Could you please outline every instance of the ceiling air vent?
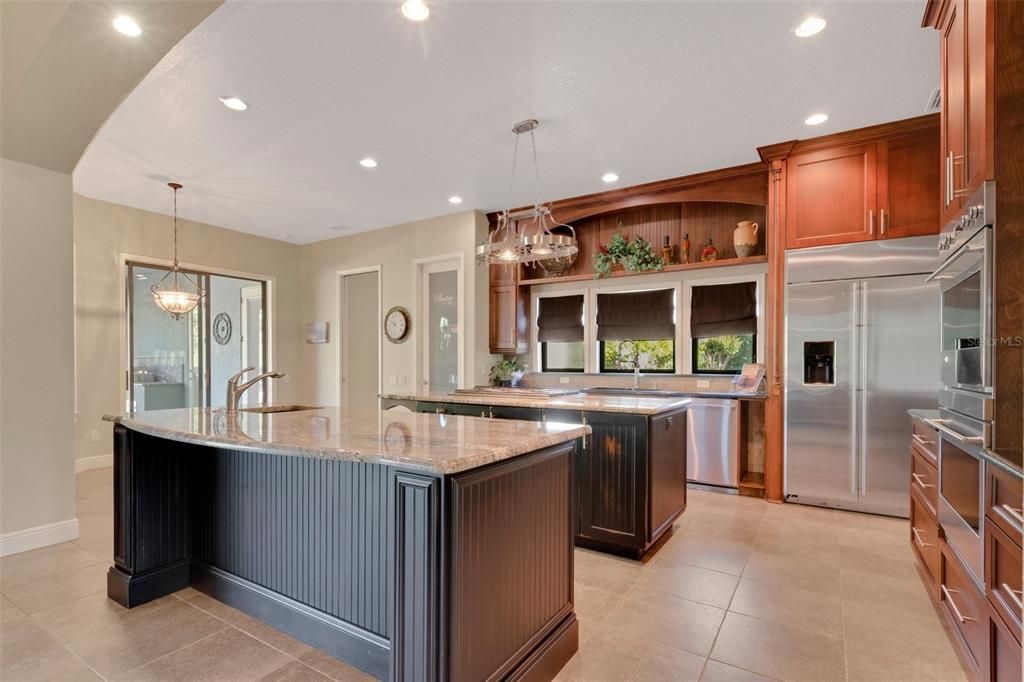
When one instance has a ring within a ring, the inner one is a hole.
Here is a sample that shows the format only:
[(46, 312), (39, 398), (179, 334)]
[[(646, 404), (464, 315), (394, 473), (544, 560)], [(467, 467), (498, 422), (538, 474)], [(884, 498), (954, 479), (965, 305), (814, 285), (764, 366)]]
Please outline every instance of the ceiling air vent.
[(930, 113), (939, 112), (941, 108), (942, 97), (941, 96), (941, 88), (934, 88), (929, 95), (925, 109), (925, 113)]

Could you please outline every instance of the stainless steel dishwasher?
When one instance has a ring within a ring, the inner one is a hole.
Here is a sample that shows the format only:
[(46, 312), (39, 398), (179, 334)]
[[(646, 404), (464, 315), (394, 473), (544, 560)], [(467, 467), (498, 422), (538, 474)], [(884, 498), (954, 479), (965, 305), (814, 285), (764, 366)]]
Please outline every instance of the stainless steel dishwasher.
[(697, 483), (734, 488), (738, 486), (739, 469), (738, 464), (738, 401), (730, 399), (693, 398), (687, 412), (687, 479)]

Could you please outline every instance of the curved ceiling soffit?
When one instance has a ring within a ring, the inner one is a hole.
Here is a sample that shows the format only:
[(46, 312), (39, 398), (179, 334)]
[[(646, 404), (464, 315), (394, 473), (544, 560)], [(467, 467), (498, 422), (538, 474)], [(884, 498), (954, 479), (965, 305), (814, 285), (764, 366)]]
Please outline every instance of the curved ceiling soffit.
[[(0, 124), (0, 153), (5, 158), (63, 173), (71, 173), (94, 137), (114, 111), (156, 65), (185, 36), (222, 4), (223, 0), (193, 0), (189, 2), (156, 2), (141, 0), (114, 3), (92, 0), (53, 0), (45, 3), (32, 0), (5, 0), (0, 5), (2, 80), (2, 120)], [(143, 29), (142, 35), (134, 38), (121, 35), (112, 28), (112, 20), (119, 14), (129, 14)]]

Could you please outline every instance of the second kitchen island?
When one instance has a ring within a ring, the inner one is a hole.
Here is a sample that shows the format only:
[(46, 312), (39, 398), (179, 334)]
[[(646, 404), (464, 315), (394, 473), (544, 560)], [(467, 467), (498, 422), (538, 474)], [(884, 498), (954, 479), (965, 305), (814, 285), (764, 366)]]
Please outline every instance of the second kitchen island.
[(502, 421), (456, 416), (327, 408), (269, 414), (242, 413), (228, 416), (223, 410), (175, 409), (109, 418), (114, 423), (114, 565), (108, 573), (108, 597), (129, 608), (192, 586), (384, 680), (551, 679), (577, 649), (578, 627), (573, 607), (573, 453), (576, 441), (591, 432), (583, 425)]
[(496, 420), (524, 420), (549, 423), (582, 423), (593, 431), (578, 440), (575, 458), (576, 501), (575, 538), (576, 545), (640, 559), (670, 528), (686, 508), (687, 440), (686, 412), (692, 400), (687, 397), (661, 397), (583, 394), (547, 396), (531, 391), (493, 391), (444, 394), (437, 393), (414, 396), (383, 395), (381, 404), (385, 409), (399, 405), (415, 412), (451, 415), (470, 415)]

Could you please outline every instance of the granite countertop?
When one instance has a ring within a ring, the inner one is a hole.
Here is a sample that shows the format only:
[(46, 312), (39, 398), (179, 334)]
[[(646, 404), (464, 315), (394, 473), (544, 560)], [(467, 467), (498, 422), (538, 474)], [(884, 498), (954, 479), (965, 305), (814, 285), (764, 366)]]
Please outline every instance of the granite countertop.
[(560, 396), (541, 397), (537, 396), (436, 393), (422, 393), (414, 395), (381, 394), (380, 398), (399, 400), (419, 400), (433, 402), (531, 408), (539, 408), (653, 415), (686, 407), (692, 400), (688, 397), (599, 395), (582, 393)]
[(458, 473), (579, 438), (591, 432), (590, 427), (579, 424), (490, 419), (393, 411), (365, 410), (348, 411), (336, 406), (309, 410), (263, 414), (243, 412), (229, 419), (222, 408), (180, 408), (136, 413), (130, 416), (108, 415), (103, 418), (143, 434), (194, 444), (276, 454), (390, 464), (442, 474)]

